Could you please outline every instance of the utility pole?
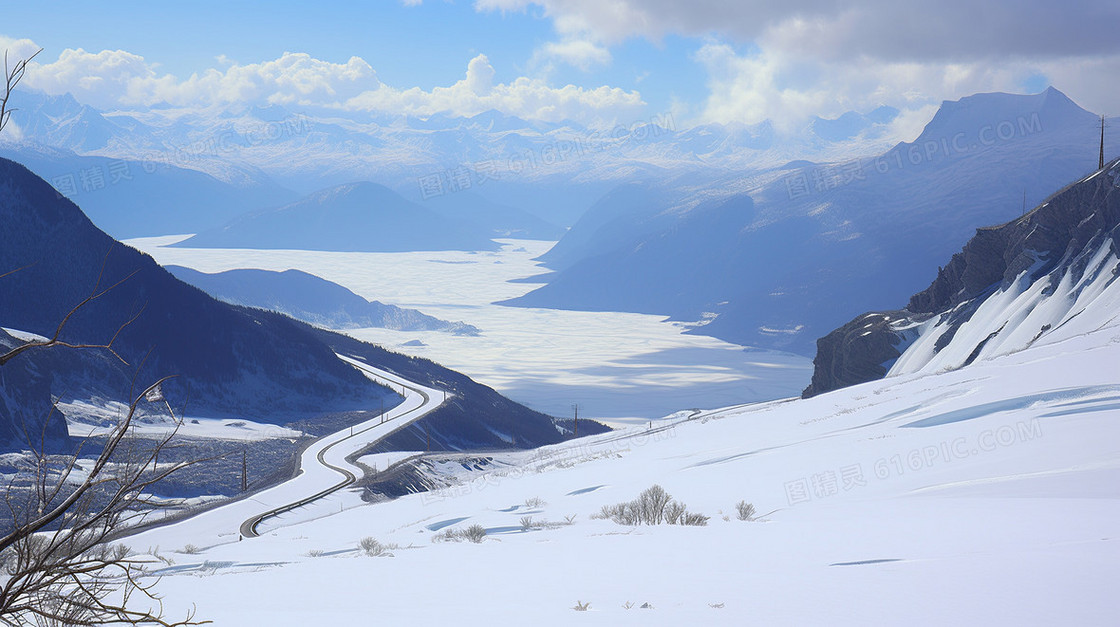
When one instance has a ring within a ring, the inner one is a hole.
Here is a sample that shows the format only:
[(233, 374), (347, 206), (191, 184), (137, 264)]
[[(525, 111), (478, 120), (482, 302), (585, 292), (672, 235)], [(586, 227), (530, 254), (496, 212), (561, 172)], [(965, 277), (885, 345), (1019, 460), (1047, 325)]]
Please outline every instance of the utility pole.
[(1105, 120), (1105, 116), (1101, 114), (1100, 121), (1100, 141), (1099, 164), (1098, 170), (1103, 170), (1105, 165), (1104, 158), (1104, 138)]
[(574, 437), (578, 439), (578, 416), (579, 404), (572, 404), (572, 408), (574, 412)]

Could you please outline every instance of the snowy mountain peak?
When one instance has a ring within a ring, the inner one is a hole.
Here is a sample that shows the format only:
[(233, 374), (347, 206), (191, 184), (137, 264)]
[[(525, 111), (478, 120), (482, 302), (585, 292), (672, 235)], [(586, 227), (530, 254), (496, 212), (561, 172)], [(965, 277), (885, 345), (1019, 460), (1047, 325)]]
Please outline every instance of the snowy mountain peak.
[(980, 142), (985, 144), (1043, 131), (1052, 131), (1062, 127), (1081, 125), (1091, 126), (1096, 118), (1094, 114), (1083, 109), (1057, 89), (1050, 87), (1038, 94), (1026, 95), (1002, 93), (984, 93), (968, 96), (955, 101), (944, 101), (938, 111), (914, 143), (957, 139), (964, 142)]

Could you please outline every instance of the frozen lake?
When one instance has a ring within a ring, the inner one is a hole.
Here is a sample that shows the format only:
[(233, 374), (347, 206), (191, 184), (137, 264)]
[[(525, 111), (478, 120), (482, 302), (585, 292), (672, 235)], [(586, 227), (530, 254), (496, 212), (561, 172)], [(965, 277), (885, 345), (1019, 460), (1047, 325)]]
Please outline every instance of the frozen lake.
[(210, 273), (239, 268), (275, 270), (298, 269), (340, 284), (368, 299), (415, 309), (446, 320), (467, 322), (482, 330), (480, 337), (457, 336), (442, 332), (405, 332), (376, 328), (346, 330), (351, 335), (403, 353), (425, 357), (462, 372), (528, 406), (553, 415), (568, 416), (574, 403), (580, 405), (580, 415), (621, 423), (655, 419), (681, 409), (718, 407), (798, 395), (811, 377), (811, 359), (780, 352), (749, 349), (704, 336), (683, 334), (687, 327), (652, 315), (606, 312), (582, 312), (497, 306), (494, 302), (520, 296), (536, 286), (509, 281), (541, 274), (545, 270), (532, 260), (549, 249), (554, 242), (504, 239), (499, 252), (348, 253), (307, 251), (192, 249), (166, 247), (183, 236), (129, 240), (128, 244), (152, 255), (160, 264), (185, 266)]

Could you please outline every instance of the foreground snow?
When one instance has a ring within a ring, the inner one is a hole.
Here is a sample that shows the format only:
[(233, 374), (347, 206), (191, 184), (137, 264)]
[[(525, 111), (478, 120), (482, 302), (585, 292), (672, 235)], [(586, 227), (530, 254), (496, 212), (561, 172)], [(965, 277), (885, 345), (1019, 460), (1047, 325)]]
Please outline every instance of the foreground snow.
[[(1120, 576), (1120, 407), (1120, 326), (1109, 327), (944, 373), (904, 375), (816, 397), (698, 413), (682, 412), (654, 425), (528, 452), (497, 455), (479, 472), (448, 462), (436, 470), (463, 483), (450, 489), (364, 506), (354, 493), (339, 496), (332, 516), (280, 520), (260, 538), (209, 545), (205, 527), (188, 522), (129, 540), (137, 551), (157, 546), (174, 564), (162, 569), (160, 587), (173, 613), (197, 603), (200, 616), (221, 625), (365, 624), (373, 618), (416, 625), (474, 623), (514, 618), (548, 625), (811, 624), (1114, 624), (1120, 603), (1112, 588)], [(655, 482), (696, 511), (712, 516), (708, 527), (628, 527), (590, 517), (604, 505), (632, 499)], [(478, 523), (490, 531), (482, 544), (437, 542), (436, 532)], [(392, 558), (368, 558), (357, 547), (365, 536), (400, 545)], [(754, 503), (763, 520), (748, 522), (736, 519), (734, 505), (743, 498)], [(197, 555), (175, 552), (188, 544), (207, 547)], [(573, 612), (577, 601), (591, 604), (588, 612)], [(523, 532), (523, 515), (536, 523)]]

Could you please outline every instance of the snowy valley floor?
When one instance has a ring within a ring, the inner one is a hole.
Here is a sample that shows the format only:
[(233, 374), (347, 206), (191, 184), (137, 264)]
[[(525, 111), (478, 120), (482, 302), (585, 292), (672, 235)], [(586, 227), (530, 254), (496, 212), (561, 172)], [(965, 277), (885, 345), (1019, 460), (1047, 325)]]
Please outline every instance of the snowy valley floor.
[[(207, 536), (189, 521), (128, 539), (128, 544), (142, 553), (155, 548), (172, 563), (156, 571), (172, 617), (196, 603), (200, 617), (221, 626), (392, 624), (477, 624), (509, 620), (548, 625), (879, 625), (1107, 625), (1120, 611), (1120, 447), (1120, 328), (1114, 327), (941, 374), (892, 378), (809, 399), (678, 414), (652, 424), (537, 451), (499, 455), (481, 472), (446, 463), (437, 472), (460, 480), (455, 488), (369, 505), (350, 492), (262, 525), (262, 537), (238, 542), (235, 516), (222, 536)], [(706, 527), (630, 527), (591, 518), (602, 506), (632, 499), (655, 483), (689, 507), (712, 518)], [(476, 524), (489, 530), (483, 542), (439, 542), (436, 534)], [(392, 557), (368, 557), (357, 546), (366, 536), (397, 545)], [(763, 517), (753, 522), (737, 520), (734, 504), (745, 498)], [(578, 602), (591, 603), (586, 613), (571, 610)]]
[(581, 404), (580, 415), (617, 423), (640, 422), (688, 407), (708, 407), (797, 395), (808, 384), (812, 370), (811, 359), (779, 351), (751, 350), (706, 336), (683, 334), (687, 327), (652, 315), (610, 312), (587, 312), (507, 307), (492, 304), (530, 292), (537, 285), (512, 281), (546, 272), (534, 259), (548, 250), (553, 242), (501, 239), (502, 249), (496, 252), (443, 251), (398, 253), (368, 253), (283, 250), (192, 249), (170, 247), (181, 235), (127, 241), (164, 264), (177, 264), (210, 273), (239, 268), (274, 270), (299, 269), (342, 285), (365, 298), (421, 311), (449, 321), (462, 321), (482, 329), (481, 336), (458, 336), (439, 331), (407, 332), (380, 328), (350, 329), (346, 333), (402, 353), (428, 358), (465, 374), (534, 409), (557, 416), (570, 416), (572, 402)]

